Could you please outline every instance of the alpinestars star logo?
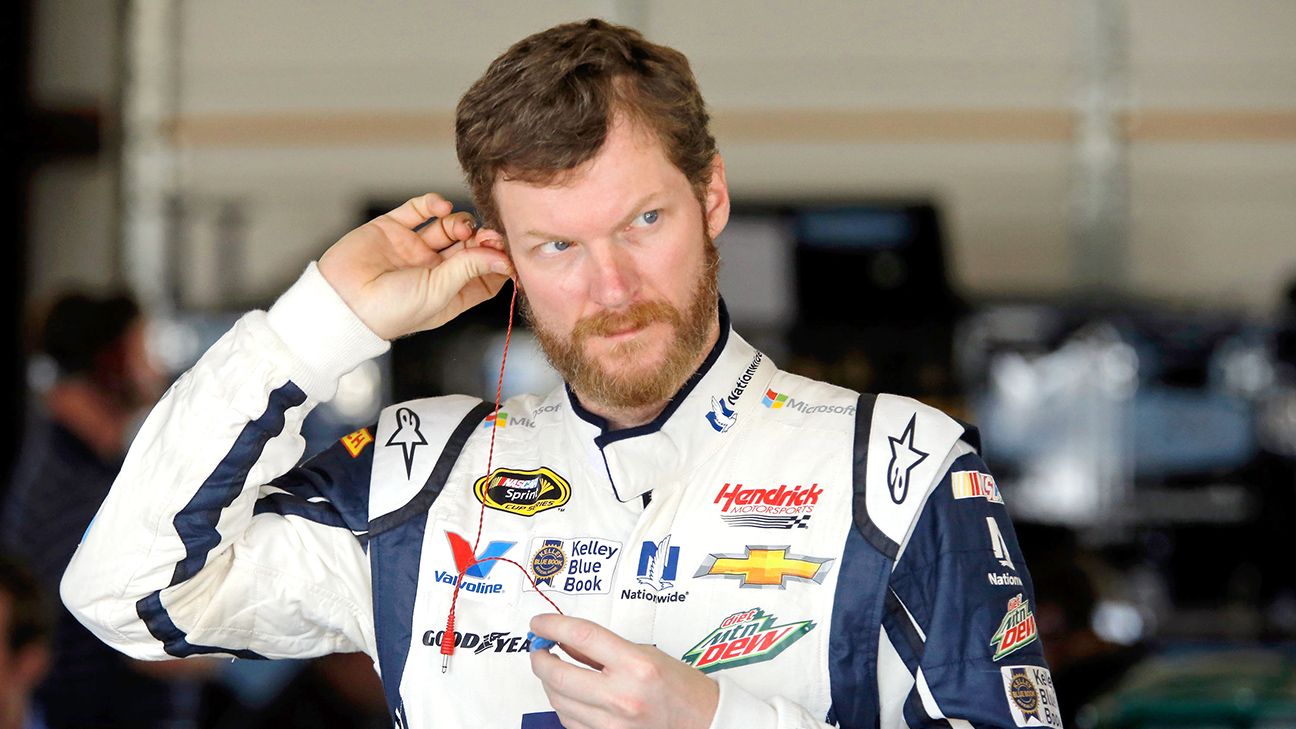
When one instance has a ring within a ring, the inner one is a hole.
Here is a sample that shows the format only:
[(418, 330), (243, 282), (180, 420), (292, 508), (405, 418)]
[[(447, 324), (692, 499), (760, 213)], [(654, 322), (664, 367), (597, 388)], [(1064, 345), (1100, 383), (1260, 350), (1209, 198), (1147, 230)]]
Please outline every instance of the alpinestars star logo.
[(1007, 611), (989, 645), (995, 650), (992, 660), (998, 660), (1037, 640), (1036, 622), (1029, 606), (1029, 601), (1023, 598), (1023, 594), (1019, 593), (1007, 602)]
[(814, 628), (817, 624), (808, 620), (775, 625), (776, 619), (759, 608), (749, 610), (731, 615), (722, 621), (721, 625), (683, 655), (681, 660), (705, 673), (771, 660)]
[(899, 438), (888, 436), (891, 453), (891, 459), (888, 466), (888, 481), (891, 497), (896, 504), (903, 503), (908, 493), (912, 470), (924, 461), (930, 455), (914, 447), (916, 416), (915, 412)]
[(414, 411), (408, 408), (399, 408), (396, 413), (397, 428), (386, 442), (386, 446), (400, 445), (403, 451), (404, 461), (407, 473), (407, 480), (412, 477), (412, 469), (416, 448), (427, 443), (426, 439), (419, 429), (420, 419)]

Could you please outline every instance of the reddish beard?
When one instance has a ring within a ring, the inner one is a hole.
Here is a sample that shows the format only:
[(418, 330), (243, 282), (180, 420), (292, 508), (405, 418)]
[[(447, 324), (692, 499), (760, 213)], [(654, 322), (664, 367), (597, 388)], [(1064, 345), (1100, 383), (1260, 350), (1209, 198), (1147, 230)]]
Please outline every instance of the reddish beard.
[[(701, 361), (711, 329), (717, 318), (719, 255), (710, 236), (705, 236), (705, 259), (690, 301), (683, 311), (664, 301), (643, 301), (634, 303), (624, 310), (600, 312), (578, 321), (570, 334), (566, 337), (547, 329), (537, 320), (524, 291), (522, 295), (522, 309), (551, 365), (583, 400), (609, 408), (622, 409), (640, 408), (667, 401), (679, 390)], [(630, 330), (640, 330), (654, 324), (664, 324), (672, 330), (662, 361), (635, 368), (648, 345), (636, 337), (611, 345), (602, 359), (607, 365), (586, 354), (587, 340)]]

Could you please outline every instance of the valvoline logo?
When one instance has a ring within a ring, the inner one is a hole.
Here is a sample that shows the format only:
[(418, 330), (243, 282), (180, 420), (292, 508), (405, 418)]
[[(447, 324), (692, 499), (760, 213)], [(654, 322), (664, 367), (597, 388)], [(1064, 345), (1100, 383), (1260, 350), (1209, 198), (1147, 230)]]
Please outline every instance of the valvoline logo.
[(436, 570), (433, 576), (437, 582), (452, 586), (459, 582), (459, 574), (463, 573), (464, 579), (459, 585), (461, 590), (474, 593), (491, 594), (503, 592), (503, 584), (485, 581), (498, 562), (497, 558), (502, 557), (517, 543), (510, 541), (491, 541), (480, 554), (474, 555), (472, 545), (461, 535), (447, 530), (446, 534), (455, 564), (455, 572)]

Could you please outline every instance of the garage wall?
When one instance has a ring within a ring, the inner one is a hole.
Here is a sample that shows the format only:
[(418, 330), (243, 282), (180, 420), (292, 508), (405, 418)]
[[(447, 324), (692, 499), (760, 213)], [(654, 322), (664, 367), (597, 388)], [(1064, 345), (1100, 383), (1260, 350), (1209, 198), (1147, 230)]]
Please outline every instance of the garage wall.
[[(450, 137), (451, 112), (460, 94), (507, 44), (553, 23), (595, 15), (631, 22), (689, 56), (712, 108), (734, 195), (739, 198), (933, 195), (945, 210), (955, 281), (971, 294), (1068, 292), (1076, 276), (1065, 216), (1073, 161), (1071, 130), (1081, 37), (1076, 3), (1017, 0), (878, 2), (772, 2), (618, 2), (522, 3), (187, 0), (178, 3), (176, 135), (179, 195), (188, 203), (187, 260), (185, 288), (195, 305), (270, 297), (353, 222), (363, 201), (382, 196), (404, 198), (426, 190), (463, 195)], [(1128, 4), (1131, 232), (1127, 286), (1142, 294), (1213, 305), (1271, 306), (1283, 281), (1296, 274), (1296, 83), (1296, 4), (1284, 1), (1223, 3), (1200, 0), (1133, 0)], [(231, 204), (241, 212), (234, 234), (249, 260), (234, 279), (212, 266), (231, 237), (214, 223)]]

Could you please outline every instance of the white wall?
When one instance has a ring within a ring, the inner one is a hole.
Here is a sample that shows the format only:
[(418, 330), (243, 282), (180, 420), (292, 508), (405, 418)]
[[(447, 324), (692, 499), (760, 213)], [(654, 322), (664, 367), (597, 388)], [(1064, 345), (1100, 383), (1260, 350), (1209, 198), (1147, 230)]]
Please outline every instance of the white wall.
[[(247, 201), (247, 247), (256, 255), (236, 289), (243, 295), (269, 297), (351, 224), (362, 201), (383, 195), (403, 198), (427, 190), (463, 194), (450, 136), (450, 115), (459, 96), (493, 57), (522, 36), (561, 21), (608, 14), (639, 22), (649, 37), (688, 54), (713, 110), (735, 196), (933, 195), (944, 207), (956, 282), (973, 293), (1066, 292), (1074, 279), (1065, 218), (1072, 159), (1071, 141), (1049, 124), (1073, 105), (1077, 56), (1076, 3), (1023, 0), (864, 2), (685, 1), (551, 3), (306, 0), (185, 0), (179, 3), (180, 127), (199, 131), (183, 139), (179, 161), (182, 192), (201, 210), (227, 198)], [(1268, 308), (1282, 281), (1296, 272), (1296, 128), (1296, 4), (1285, 0), (1221, 3), (1208, 0), (1130, 0), (1130, 103), (1137, 109), (1243, 113), (1278, 110), (1286, 130), (1271, 141), (1237, 141), (1225, 130), (1205, 131), (1200, 142), (1135, 137), (1130, 154), (1132, 221), (1129, 280), (1136, 292), (1202, 303)], [(968, 120), (969, 126), (920, 138), (860, 125), (839, 135), (814, 132), (791, 140), (777, 132), (743, 132), (741, 122), (768, 113), (858, 116), (908, 110)], [(219, 304), (231, 291), (218, 272), (194, 266), (188, 284), (198, 303)], [(355, 119), (361, 130), (311, 135), (311, 120)], [(426, 135), (391, 131), (403, 114), (426, 121)], [(996, 113), (987, 140), (971, 127), (977, 110)], [(294, 137), (288, 143), (268, 143), (267, 126)], [(199, 229), (192, 234), (195, 246), (213, 238)]]

